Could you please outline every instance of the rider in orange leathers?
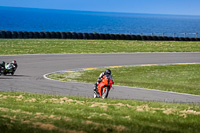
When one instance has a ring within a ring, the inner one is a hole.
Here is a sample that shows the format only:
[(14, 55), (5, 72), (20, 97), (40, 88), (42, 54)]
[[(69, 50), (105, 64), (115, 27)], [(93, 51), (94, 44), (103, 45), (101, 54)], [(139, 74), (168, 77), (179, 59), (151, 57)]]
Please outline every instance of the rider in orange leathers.
[[(113, 81), (112, 75), (111, 76), (111, 71), (112, 70), (108, 69), (107, 70), (106, 69), (104, 73), (103, 71), (99, 76), (96, 83), (95, 83), (94, 87), (94, 91), (98, 92), (98, 87), (97, 87), (100, 82), (101, 82), (103, 77), (105, 76)], [(113, 82), (113, 83), (114, 83), (115, 82)]]

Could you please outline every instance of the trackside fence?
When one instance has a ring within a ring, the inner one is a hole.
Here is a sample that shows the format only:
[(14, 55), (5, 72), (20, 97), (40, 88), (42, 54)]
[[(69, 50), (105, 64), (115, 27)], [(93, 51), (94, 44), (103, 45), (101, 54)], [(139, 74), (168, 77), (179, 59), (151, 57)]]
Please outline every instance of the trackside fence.
[(0, 31), (0, 38), (4, 39), (8, 38), (6, 39), (93, 39), (112, 40), (141, 40), (164, 41), (200, 41), (200, 33), (123, 33), (125, 34), (117, 33), (87, 33), (67, 32), (48, 32), (43, 31), (39, 32), (25, 31)]

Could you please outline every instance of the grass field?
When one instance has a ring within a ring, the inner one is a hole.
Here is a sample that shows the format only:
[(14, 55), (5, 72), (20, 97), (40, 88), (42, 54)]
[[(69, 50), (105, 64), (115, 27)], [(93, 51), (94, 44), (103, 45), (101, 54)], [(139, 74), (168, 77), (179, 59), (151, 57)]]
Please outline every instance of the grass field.
[[(200, 64), (188, 64), (186, 65), (162, 65), (144, 66), (124, 67), (114, 68), (110, 68), (113, 74), (113, 77), (116, 85), (128, 86), (135, 87), (146, 88), (160, 90), (176, 92), (192, 94), (200, 95)], [(88, 71), (79, 71), (68, 73), (57, 73), (47, 76), (50, 78), (58, 80), (65, 81), (84, 82), (95, 83), (97, 78), (102, 71), (105, 71), (105, 68), (101, 69), (97, 69)]]
[(63, 53), (110, 53), (131, 52), (200, 52), (200, 42), (190, 42), (186, 41), (182, 42), (176, 41), (139, 41), (117, 40), (82, 40), (62, 39), (0, 39), (0, 55), (13, 54), (42, 54)]
[(185, 104), (165, 103), (149, 102), (129, 100), (98, 99), (75, 97), (70, 97), (46, 95), (25, 93), (9, 92), (0, 92), (0, 128), (2, 133), (7, 132), (33, 133), (42, 132), (61, 132), (74, 133), (79, 132), (83, 133), (87, 132), (90, 133), (107, 132), (114, 133), (127, 132), (125, 133), (141, 132), (156, 133), (163, 132), (178, 133), (176, 132), (191, 133), (198, 133), (200, 129), (200, 106), (193, 104)]
[[(179, 132), (184, 133), (199, 133), (200, 127), (200, 104), (184, 104), (172, 103), (150, 102), (130, 100), (102, 99), (98, 99), (78, 97), (70, 97), (50, 95), (35, 94), (31, 93), (7, 92), (0, 92), (0, 133), (20, 132), (21, 133), (41, 133), (45, 132), (77, 133), (75, 132), (83, 133), (87, 132), (92, 133), (106, 132), (115, 133), (123, 132), (128, 133), (138, 132), (145, 133), (161, 133), (166, 132), (175, 133)], [(36, 54), (67, 53), (90, 53), (133, 52), (200, 52), (200, 42), (186, 42), (164, 41), (141, 41), (95, 40), (45, 39), (0, 39), (0, 55), (21, 54)], [(122, 85), (156, 89), (160, 89), (168, 91), (174, 91), (199, 95), (200, 83), (199, 85), (200, 77), (199, 64), (193, 65), (183, 65), (155, 66), (112, 68), (115, 84)], [(93, 71), (80, 71), (78, 72), (59, 75), (53, 75), (53, 78), (64, 80), (95, 83), (98, 74), (106, 69), (98, 69)], [(87, 74), (87, 78), (83, 77)]]

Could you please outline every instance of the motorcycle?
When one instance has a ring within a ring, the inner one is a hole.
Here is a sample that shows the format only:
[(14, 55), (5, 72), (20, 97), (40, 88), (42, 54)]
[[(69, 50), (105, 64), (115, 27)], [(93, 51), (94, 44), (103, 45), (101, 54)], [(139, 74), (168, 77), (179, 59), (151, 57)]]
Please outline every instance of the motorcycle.
[(99, 83), (97, 87), (98, 87), (98, 91), (94, 91), (94, 98), (103, 98), (104, 99), (108, 97), (109, 92), (112, 87), (113, 81), (105, 76), (104, 76), (101, 82)]
[(15, 66), (10, 63), (9, 63), (4, 66), (6, 67), (1, 69), (1, 73), (5, 75), (9, 74), (14, 75), (16, 69)]
[(4, 71), (5, 68), (4, 67), (0, 66), (0, 77), (2, 73), (3, 75)]

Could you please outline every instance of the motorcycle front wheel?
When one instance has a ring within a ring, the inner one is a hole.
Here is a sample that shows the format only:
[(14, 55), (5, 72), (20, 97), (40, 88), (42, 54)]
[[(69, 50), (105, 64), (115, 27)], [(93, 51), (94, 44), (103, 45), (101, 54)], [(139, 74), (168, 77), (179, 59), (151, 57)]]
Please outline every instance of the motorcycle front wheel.
[(107, 98), (108, 94), (108, 87), (103, 87), (102, 90), (102, 97), (103, 99)]
[(97, 95), (95, 91), (94, 94), (94, 98), (97, 98)]

